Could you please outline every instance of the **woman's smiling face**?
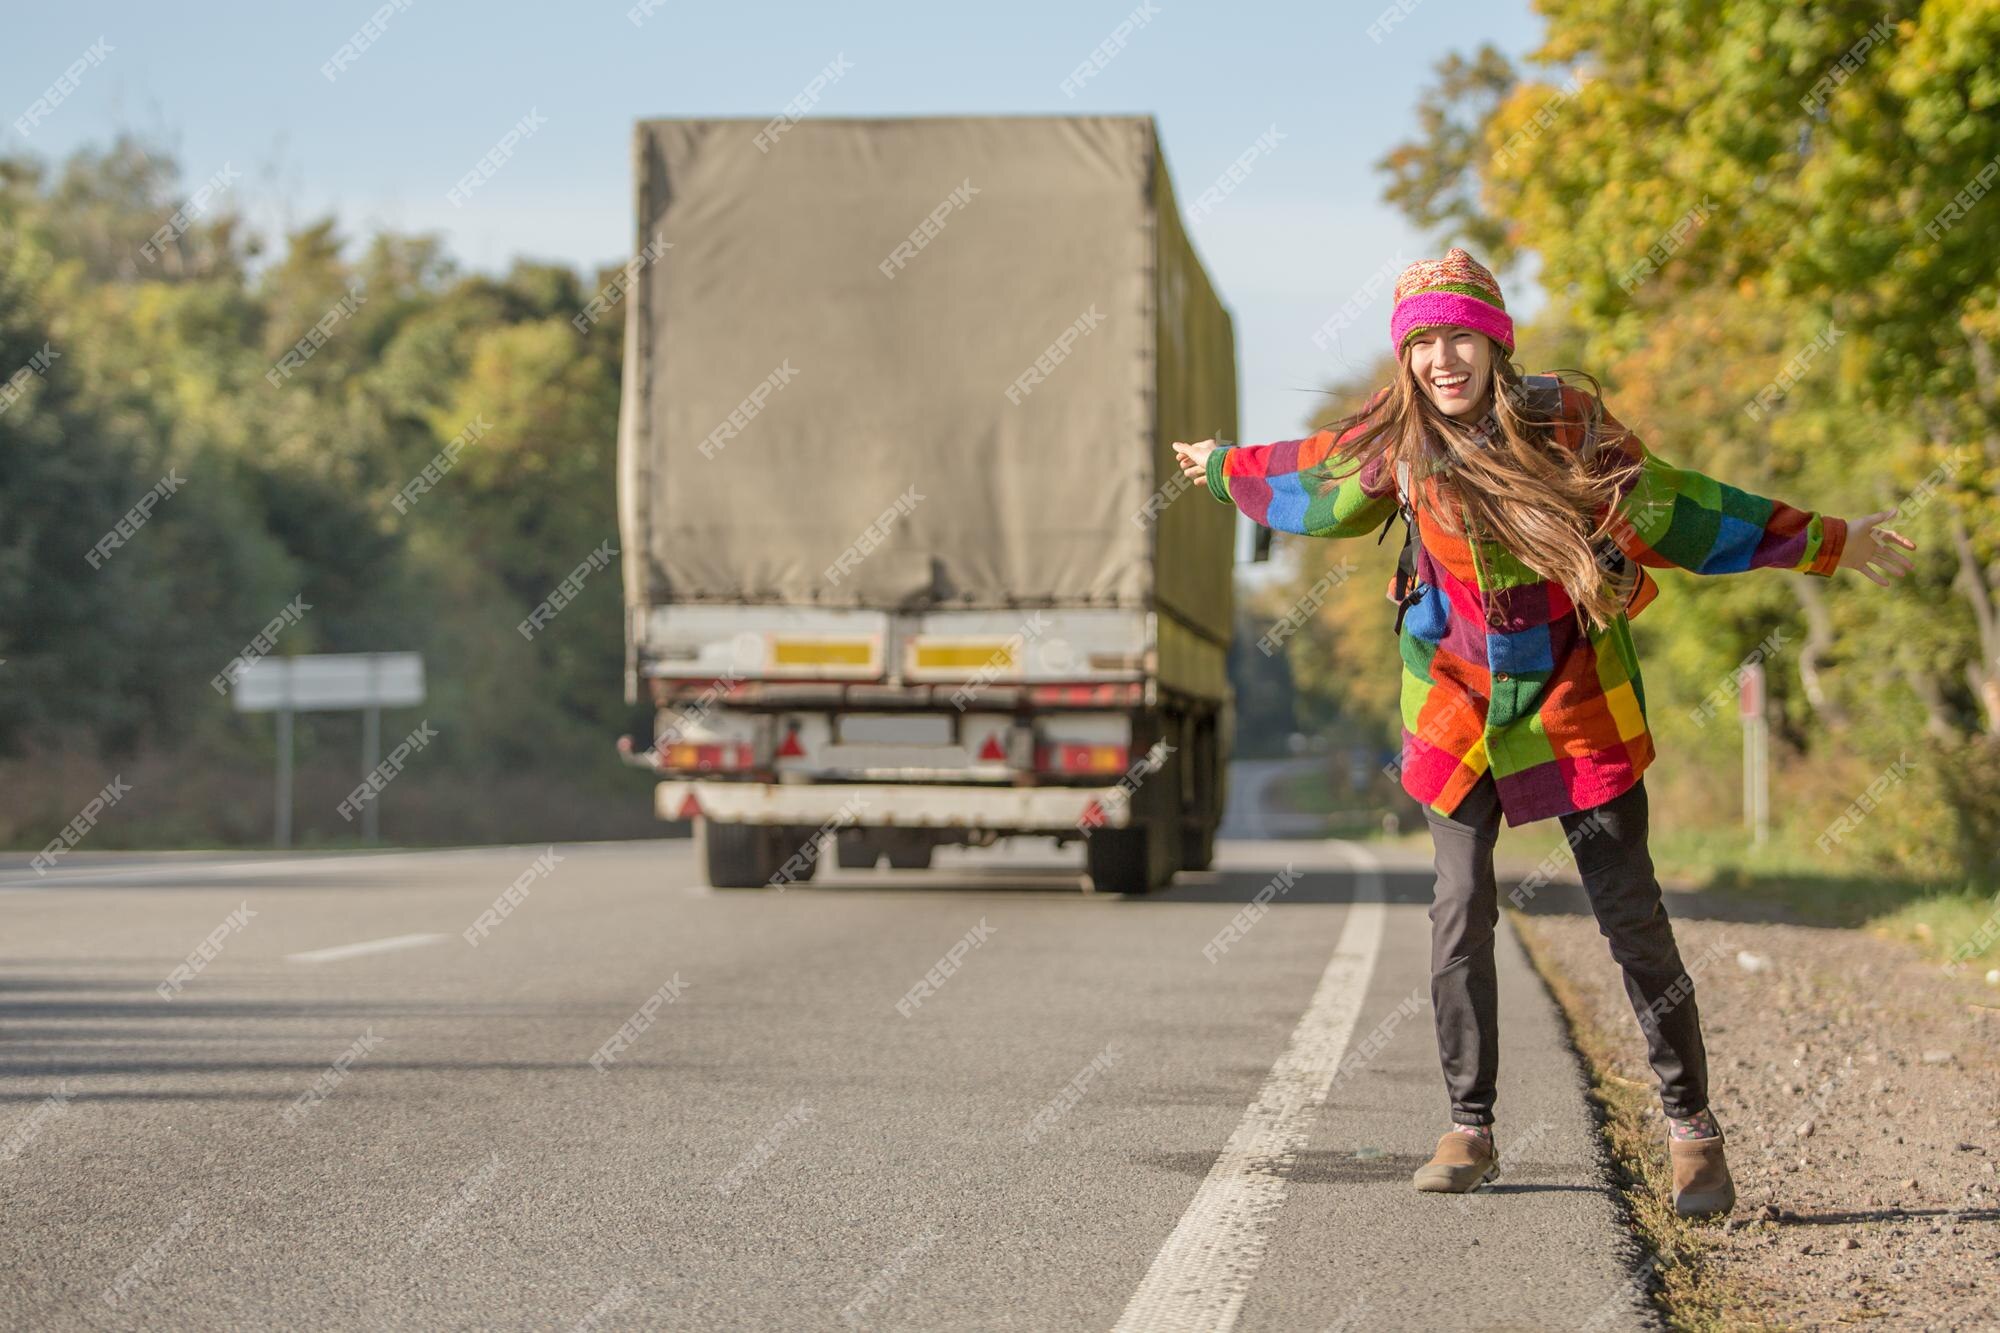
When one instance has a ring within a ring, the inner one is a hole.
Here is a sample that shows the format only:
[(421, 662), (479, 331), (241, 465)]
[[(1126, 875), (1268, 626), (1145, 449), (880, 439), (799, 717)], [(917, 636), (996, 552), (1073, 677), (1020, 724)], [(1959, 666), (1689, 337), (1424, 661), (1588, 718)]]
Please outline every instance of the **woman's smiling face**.
[(1411, 371), (1437, 408), (1451, 417), (1474, 415), (1485, 408), (1492, 375), (1491, 342), (1482, 332), (1456, 325), (1419, 329), (1409, 340)]

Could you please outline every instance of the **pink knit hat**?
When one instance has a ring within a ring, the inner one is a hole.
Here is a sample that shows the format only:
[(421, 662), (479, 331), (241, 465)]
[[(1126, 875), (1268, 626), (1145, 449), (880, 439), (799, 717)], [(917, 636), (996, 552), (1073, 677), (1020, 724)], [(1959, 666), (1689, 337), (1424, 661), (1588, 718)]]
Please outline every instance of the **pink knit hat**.
[(1507, 314), (1498, 284), (1492, 273), (1461, 248), (1453, 247), (1442, 259), (1419, 260), (1409, 265), (1397, 279), (1391, 323), (1392, 348), (1399, 358), (1410, 337), (1423, 329), (1447, 325), (1468, 327), (1491, 336), (1511, 354), (1514, 349), (1513, 320)]

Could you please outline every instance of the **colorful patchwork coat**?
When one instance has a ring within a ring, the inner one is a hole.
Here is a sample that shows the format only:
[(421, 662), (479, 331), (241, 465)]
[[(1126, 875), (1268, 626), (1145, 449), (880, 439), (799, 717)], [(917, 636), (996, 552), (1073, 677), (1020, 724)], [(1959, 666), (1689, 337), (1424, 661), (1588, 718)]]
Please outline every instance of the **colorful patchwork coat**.
[[(1559, 582), (1543, 578), (1490, 540), (1467, 541), (1434, 477), (1424, 477), (1425, 506), (1418, 511), (1417, 597), (1401, 627), (1401, 785), (1412, 798), (1447, 817), (1489, 769), (1508, 826), (1589, 809), (1634, 786), (1655, 755), (1629, 620), (1657, 591), (1642, 567), (1618, 617), (1603, 628), (1589, 626)], [(1745, 491), (1662, 460), (1605, 410), (1598, 429), (1603, 455), (1643, 460), (1643, 468), (1618, 499), (1610, 536), (1637, 564), (1718, 575), (1768, 567), (1830, 578), (1846, 545), (1847, 522)], [(1210, 494), (1270, 528), (1314, 537), (1357, 537), (1378, 529), (1397, 511), (1396, 483), (1379, 455), (1360, 468), (1328, 457), (1337, 440), (1325, 429), (1306, 439), (1215, 448), (1206, 462)], [(1569, 449), (1583, 448), (1590, 394), (1564, 385), (1554, 442)]]

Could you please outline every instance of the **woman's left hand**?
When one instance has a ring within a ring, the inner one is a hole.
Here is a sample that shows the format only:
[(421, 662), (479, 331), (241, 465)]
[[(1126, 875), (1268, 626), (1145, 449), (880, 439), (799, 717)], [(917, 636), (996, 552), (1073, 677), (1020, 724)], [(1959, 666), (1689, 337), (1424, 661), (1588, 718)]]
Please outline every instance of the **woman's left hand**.
[(1181, 469), (1184, 475), (1192, 480), (1205, 478), (1205, 467), (1208, 456), (1217, 446), (1217, 440), (1211, 439), (1193, 444), (1175, 442), (1172, 447), (1180, 457)]
[[(1894, 507), (1849, 521), (1847, 539), (1837, 567), (1855, 569), (1880, 585), (1887, 587), (1892, 578), (1900, 578), (1912, 572), (1915, 564), (1901, 551), (1894, 549), (1891, 543), (1907, 550), (1916, 550), (1915, 543), (1901, 534), (1878, 525), (1898, 512)], [(1879, 565), (1888, 577), (1871, 568), (1871, 564)]]

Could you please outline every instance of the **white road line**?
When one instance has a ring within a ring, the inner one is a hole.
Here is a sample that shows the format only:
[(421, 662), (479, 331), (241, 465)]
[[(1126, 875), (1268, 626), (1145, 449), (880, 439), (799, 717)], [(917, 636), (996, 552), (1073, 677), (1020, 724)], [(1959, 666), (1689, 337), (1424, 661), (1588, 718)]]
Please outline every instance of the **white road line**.
[[(160, 861), (145, 865), (86, 868), (61, 867), (42, 877), (28, 872), (0, 871), (0, 892), (15, 890), (44, 890), (79, 884), (91, 886), (113, 883), (223, 879), (263, 875), (277, 870), (294, 875), (382, 868), (386, 866), (507, 854), (527, 848), (525, 844), (519, 848), (509, 845), (396, 852), (362, 852), (338, 854), (304, 854), (281, 859)], [(573, 844), (584, 848), (593, 844)]]
[(1156, 1331), (1223, 1333), (1234, 1325), (1265, 1252), (1269, 1228), (1284, 1201), (1291, 1170), (1329, 1090), (1358, 1017), (1385, 931), (1386, 914), (1380, 861), (1363, 846), (1330, 840), (1327, 844), (1350, 862), (1356, 873), (1356, 893), (1334, 951), (1311, 1002), (1259, 1094), (1228, 1141), (1178, 1225), (1165, 1242), (1114, 1329), (1114, 1333), (1152, 1333)]
[(319, 963), (335, 961), (367, 954), (422, 946), (446, 940), (448, 936), (437, 933), (420, 933), (387, 938), (286, 955), (287, 961), (303, 963)]
[(260, 875), (280, 870), (288, 874), (309, 874), (332, 870), (352, 870), (358, 866), (377, 867), (451, 853), (369, 854), (303, 857), (279, 860), (163, 862), (145, 866), (60, 869), (44, 877), (9, 874), (0, 879), (0, 887), (27, 889), (49, 889), (78, 884), (95, 886), (103, 884), (154, 881), (183, 881), (191, 879), (226, 879)]

